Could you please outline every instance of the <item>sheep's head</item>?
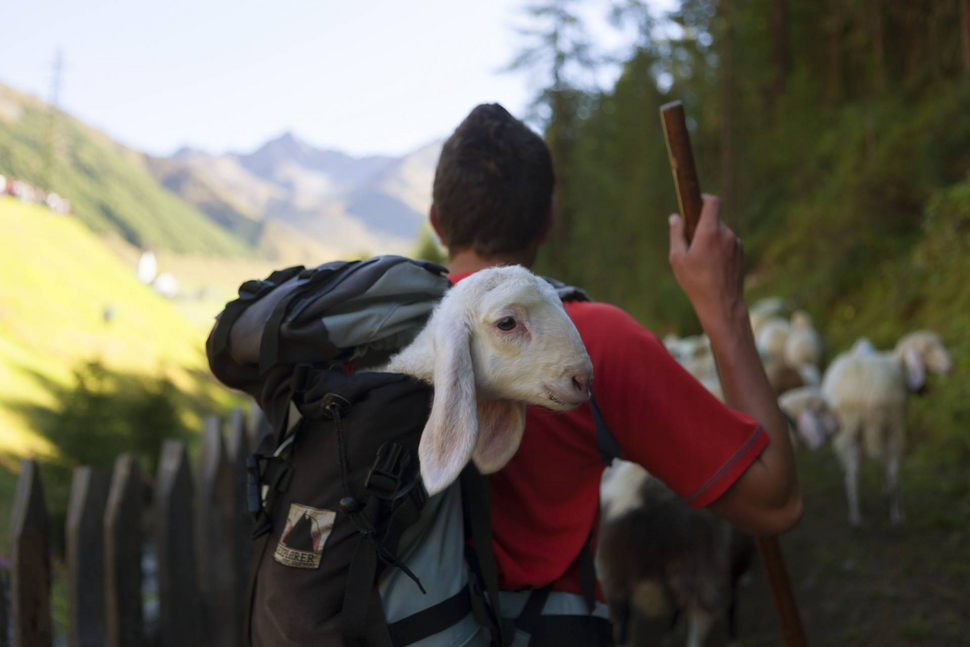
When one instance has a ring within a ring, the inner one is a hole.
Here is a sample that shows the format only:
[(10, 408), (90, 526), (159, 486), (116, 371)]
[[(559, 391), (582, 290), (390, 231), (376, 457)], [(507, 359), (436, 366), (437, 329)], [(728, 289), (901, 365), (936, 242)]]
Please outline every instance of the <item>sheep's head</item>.
[(803, 310), (798, 310), (793, 312), (791, 318), (791, 328), (803, 330), (810, 329), (813, 327), (813, 322), (809, 313)]
[(837, 434), (840, 428), (839, 420), (833, 408), (818, 388), (814, 387), (803, 387), (786, 392), (779, 399), (779, 406), (787, 414), (793, 418), (794, 428), (801, 443), (814, 450), (822, 446), (827, 439)]
[(925, 388), (925, 375), (927, 370), (931, 372), (943, 375), (949, 374), (953, 368), (953, 363), (939, 336), (935, 333), (923, 330), (908, 334), (899, 340), (895, 349), (896, 355), (902, 363), (904, 369), (907, 386), (913, 391), (920, 392)]
[(429, 495), (442, 490), (454, 481), (470, 459), (483, 473), (492, 473), (504, 467), (518, 449), (524, 430), (526, 404), (537, 404), (559, 412), (575, 408), (587, 400), (592, 379), (592, 365), (579, 336), (553, 287), (524, 268), (515, 266), (485, 269), (461, 281), (448, 292), (415, 342), (389, 363), (388, 370), (405, 372), (435, 384), (434, 404), (419, 446), (422, 476)]

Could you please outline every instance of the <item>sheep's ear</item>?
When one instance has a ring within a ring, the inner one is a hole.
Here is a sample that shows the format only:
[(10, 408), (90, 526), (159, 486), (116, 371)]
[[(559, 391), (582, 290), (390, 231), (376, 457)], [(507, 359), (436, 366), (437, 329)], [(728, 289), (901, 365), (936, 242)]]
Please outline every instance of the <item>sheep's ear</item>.
[(903, 360), (906, 384), (909, 389), (914, 392), (918, 391), (924, 386), (925, 380), (925, 367), (922, 359), (918, 352), (914, 349), (909, 349), (904, 353)]
[(484, 474), (494, 473), (504, 467), (516, 452), (522, 439), (525, 425), (525, 404), (508, 400), (488, 400), (479, 402), (477, 407), (479, 431), (478, 440), (472, 458), (479, 471)]
[(429, 419), (423, 431), (419, 445), (421, 475), (429, 495), (437, 494), (454, 482), (470, 459), (477, 442), (478, 426), (474, 374), (470, 351), (470, 338), (467, 324), (461, 314), (455, 310), (436, 313), (432, 335), (434, 350), (434, 397)]
[(804, 409), (799, 415), (796, 424), (796, 430), (801, 441), (807, 447), (812, 450), (816, 450), (824, 444), (827, 433), (825, 426), (816, 413), (808, 409)]

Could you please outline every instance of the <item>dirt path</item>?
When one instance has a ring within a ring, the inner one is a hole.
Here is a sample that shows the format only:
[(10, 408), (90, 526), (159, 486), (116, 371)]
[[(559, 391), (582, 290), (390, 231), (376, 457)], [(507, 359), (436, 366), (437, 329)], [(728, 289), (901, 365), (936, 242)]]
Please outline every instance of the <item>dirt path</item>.
[[(801, 452), (799, 463), (806, 510), (801, 524), (781, 540), (810, 645), (869, 646), (920, 645), (949, 647), (970, 644), (970, 497), (967, 490), (969, 474), (913, 461), (904, 467), (902, 483), (906, 522), (902, 529), (891, 529), (881, 493), (881, 477), (874, 464), (866, 466), (861, 485), (861, 506), (866, 525), (855, 532), (848, 527), (842, 476), (830, 449), (824, 448), (815, 453)], [(761, 567), (752, 574), (750, 583), (741, 590), (740, 635), (742, 646), (781, 645), (780, 632)]]

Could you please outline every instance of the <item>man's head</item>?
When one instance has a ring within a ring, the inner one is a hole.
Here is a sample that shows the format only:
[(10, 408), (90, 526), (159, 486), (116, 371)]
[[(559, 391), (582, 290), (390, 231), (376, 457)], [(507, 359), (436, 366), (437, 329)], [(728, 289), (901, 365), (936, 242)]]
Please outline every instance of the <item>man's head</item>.
[(470, 251), (483, 258), (507, 256), (537, 247), (544, 237), (550, 223), (554, 177), (550, 153), (543, 139), (497, 104), (481, 104), (474, 109), (444, 144), (436, 171), (433, 189), (432, 223), (453, 257), (457, 252)]

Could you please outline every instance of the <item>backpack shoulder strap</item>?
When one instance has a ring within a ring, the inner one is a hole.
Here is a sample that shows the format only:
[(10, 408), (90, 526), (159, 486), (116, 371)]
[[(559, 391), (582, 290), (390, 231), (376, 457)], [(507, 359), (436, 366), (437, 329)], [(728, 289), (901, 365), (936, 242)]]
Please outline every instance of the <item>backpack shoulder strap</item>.
[(621, 447), (606, 424), (598, 405), (594, 395), (591, 394), (590, 401), (595, 429), (596, 435), (596, 447), (600, 456), (601, 461), (607, 466), (611, 465), (614, 459), (623, 459)]
[(472, 583), (479, 591), (472, 591), (473, 595), (483, 593), (480, 589), (483, 585), (490, 604), (485, 605), (485, 618), (476, 618), (488, 627), (493, 637), (492, 644), (504, 647), (510, 645), (515, 635), (515, 628), (510, 622), (503, 618), (500, 609), (497, 568), (493, 549), (492, 538), (490, 499), (488, 477), (481, 474), (471, 462), (460, 474), (460, 483), (466, 527), (474, 542), (474, 550), (469, 551), (469, 563), (472, 574), (481, 581)]
[(541, 278), (553, 287), (563, 302), (578, 301), (593, 301), (586, 292), (580, 288), (574, 286), (570, 286), (558, 280), (549, 277), (541, 276)]

